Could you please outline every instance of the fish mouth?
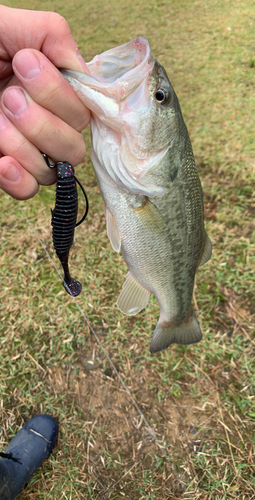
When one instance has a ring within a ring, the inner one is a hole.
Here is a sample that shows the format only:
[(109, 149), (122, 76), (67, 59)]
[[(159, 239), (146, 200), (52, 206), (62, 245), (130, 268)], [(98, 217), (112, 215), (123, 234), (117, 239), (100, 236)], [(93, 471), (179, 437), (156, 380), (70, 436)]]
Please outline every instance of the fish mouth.
[(61, 70), (62, 74), (71, 82), (72, 86), (76, 80), (81, 85), (102, 93), (107, 96), (115, 97), (117, 101), (123, 100), (139, 86), (148, 75), (149, 72), (153, 69), (154, 61), (151, 55), (151, 51), (149, 43), (146, 38), (140, 36), (135, 39), (127, 43), (107, 51), (94, 57), (87, 65), (89, 74), (82, 73), (70, 70)]
[[(93, 152), (99, 163), (103, 164), (109, 176), (117, 184), (131, 193), (145, 195), (150, 197), (157, 196), (163, 196), (165, 192), (165, 187), (155, 185), (151, 180), (147, 182), (146, 173), (156, 167), (163, 159), (167, 151), (166, 147), (152, 153), (139, 144), (139, 125), (150, 106), (151, 93), (148, 80), (155, 67), (155, 61), (152, 57), (149, 42), (145, 37), (139, 37), (125, 44), (107, 51), (95, 57), (91, 62), (87, 63), (88, 73), (82, 73), (71, 70), (61, 70), (63, 76), (67, 79), (82, 102), (89, 108), (92, 113), (91, 123)], [(137, 118), (140, 109), (142, 118)], [(109, 145), (104, 148), (104, 143)]]
[(133, 71), (142, 71), (147, 62), (151, 56), (150, 46), (148, 40), (143, 37), (137, 37), (137, 38), (129, 42), (118, 47), (114, 48), (94, 57), (92, 61), (88, 63), (88, 66), (91, 76), (102, 83), (108, 84), (115, 82), (119, 79), (122, 79), (125, 74), (125, 81), (127, 76), (132, 77)]

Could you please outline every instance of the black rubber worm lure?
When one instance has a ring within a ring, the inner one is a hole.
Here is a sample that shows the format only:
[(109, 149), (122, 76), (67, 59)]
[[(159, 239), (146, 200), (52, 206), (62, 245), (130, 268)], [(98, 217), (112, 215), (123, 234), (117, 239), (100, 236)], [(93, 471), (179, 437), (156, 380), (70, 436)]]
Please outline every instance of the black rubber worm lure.
[[(64, 278), (63, 285), (65, 289), (70, 295), (75, 296), (80, 294), (82, 287), (80, 282), (71, 277), (69, 272), (68, 261), (69, 252), (73, 242), (75, 228), (83, 222), (87, 215), (89, 206), (87, 196), (83, 187), (75, 175), (74, 169), (70, 163), (66, 162), (58, 162), (55, 164), (51, 164), (46, 154), (42, 153), (47, 165), (51, 168), (57, 168), (57, 174), (56, 197), (55, 207), (52, 211), (52, 235), (54, 247), (57, 255), (62, 265), (64, 272)], [(86, 202), (86, 210), (81, 220), (76, 224), (78, 209), (78, 195), (76, 182), (78, 183), (84, 195)]]

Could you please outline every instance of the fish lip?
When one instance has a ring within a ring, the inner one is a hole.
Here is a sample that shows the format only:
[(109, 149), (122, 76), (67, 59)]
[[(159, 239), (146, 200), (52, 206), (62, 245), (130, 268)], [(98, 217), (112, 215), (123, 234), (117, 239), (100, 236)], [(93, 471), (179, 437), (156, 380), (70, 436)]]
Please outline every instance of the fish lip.
[[(153, 70), (154, 64), (154, 60), (151, 55), (150, 44), (146, 38), (140, 36), (127, 43), (104, 52), (100, 55), (96, 55), (87, 65), (90, 75), (72, 70), (61, 70), (62, 74), (69, 80), (73, 80), (78, 82), (83, 86), (96, 90), (106, 95), (113, 97), (118, 101), (121, 101), (134, 91), (147, 77), (149, 72)], [(112, 72), (110, 67), (112, 64)]]

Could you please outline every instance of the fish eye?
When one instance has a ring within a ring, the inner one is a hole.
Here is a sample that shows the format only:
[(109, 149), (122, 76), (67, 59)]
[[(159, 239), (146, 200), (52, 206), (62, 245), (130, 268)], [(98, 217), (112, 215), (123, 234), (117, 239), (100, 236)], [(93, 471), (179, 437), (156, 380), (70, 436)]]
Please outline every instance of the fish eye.
[(164, 104), (168, 103), (170, 95), (170, 94), (166, 89), (162, 87), (157, 90), (155, 94), (155, 97), (158, 103), (163, 104)]

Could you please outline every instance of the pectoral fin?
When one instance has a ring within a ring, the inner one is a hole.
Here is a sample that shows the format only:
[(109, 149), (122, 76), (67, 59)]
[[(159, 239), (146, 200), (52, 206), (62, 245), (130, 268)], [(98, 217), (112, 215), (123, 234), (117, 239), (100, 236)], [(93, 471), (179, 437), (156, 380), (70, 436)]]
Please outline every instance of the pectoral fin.
[(117, 301), (117, 305), (122, 312), (127, 315), (134, 315), (141, 311), (148, 303), (150, 292), (143, 287), (132, 275), (129, 271), (126, 277), (126, 279)]
[(210, 260), (212, 253), (212, 245), (210, 240), (206, 232), (205, 245), (204, 243), (204, 248), (200, 263), (199, 262), (199, 267), (206, 263), (206, 262)]
[(121, 238), (117, 225), (113, 216), (110, 210), (106, 207), (105, 212), (106, 218), (107, 234), (110, 240), (113, 250), (119, 253), (121, 248)]
[(139, 216), (140, 220), (146, 229), (146, 230), (155, 235), (155, 233), (159, 233), (167, 231), (167, 226), (161, 214), (158, 209), (154, 204), (149, 198), (142, 196), (144, 197), (139, 197), (141, 201), (139, 203), (131, 205), (133, 209)]

